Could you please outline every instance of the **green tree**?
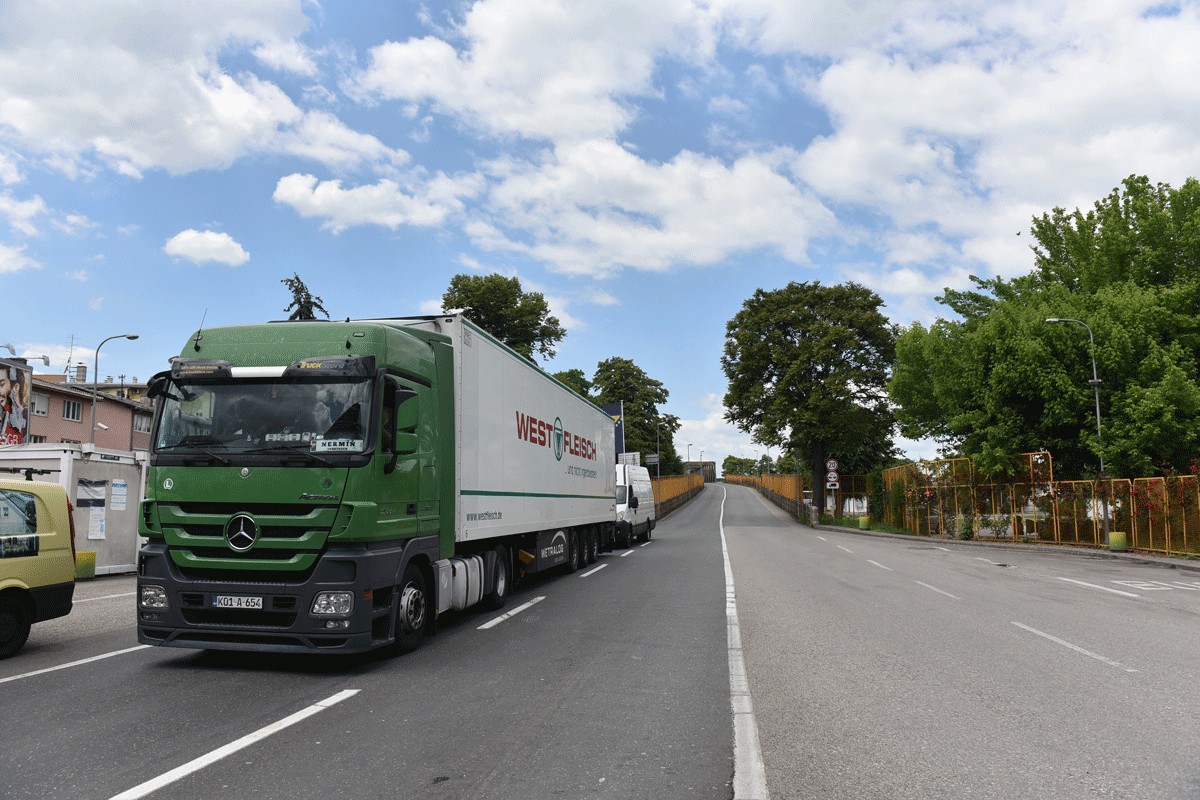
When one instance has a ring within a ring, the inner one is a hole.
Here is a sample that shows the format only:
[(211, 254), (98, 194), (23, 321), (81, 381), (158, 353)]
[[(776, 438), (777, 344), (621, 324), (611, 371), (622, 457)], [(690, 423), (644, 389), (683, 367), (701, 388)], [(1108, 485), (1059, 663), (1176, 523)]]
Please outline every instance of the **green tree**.
[(757, 473), (757, 465), (754, 459), (743, 458), (730, 455), (727, 455), (722, 464), (722, 475), (752, 475)]
[[(1200, 183), (1191, 178), (1178, 190), (1134, 176), (1086, 212), (1056, 209), (1033, 220), (1035, 268), (1031, 273), (1008, 280), (975, 278), (972, 291), (947, 291), (938, 299), (958, 317), (904, 330), (897, 342), (897, 362), (889, 389), (902, 433), (911, 437), (935, 436), (949, 453), (973, 457), (979, 470), (992, 477), (1012, 476), (1020, 453), (1046, 449), (1054, 456), (1056, 477), (1083, 478), (1098, 471), (1101, 452), (1109, 473), (1129, 478), (1188, 467), (1200, 448), (1200, 381)], [(1097, 440), (1091, 379), (1093, 354), (1100, 381), (1104, 447)], [(1077, 319), (1089, 325), (1095, 338), (1093, 353), (1087, 330), (1075, 323), (1047, 324), (1046, 318)]]
[(546, 358), (554, 358), (556, 345), (567, 333), (557, 318), (550, 314), (549, 305), (541, 292), (524, 292), (517, 277), (507, 278), (498, 274), (483, 276), (459, 274), (453, 277), (442, 302), (445, 309), (464, 309), (465, 316), (516, 351), (532, 361), (535, 352)]
[(291, 303), (283, 310), (290, 313), (289, 320), (315, 320), (318, 311), (324, 314), (329, 319), (329, 314), (324, 307), (321, 297), (312, 295), (309, 289), (295, 272), (292, 278), (287, 278), (280, 280), (292, 294), (293, 298)]
[(674, 435), (681, 425), (675, 415), (660, 413), (659, 407), (667, 402), (669, 392), (660, 381), (651, 378), (631, 360), (619, 357), (612, 357), (598, 364), (593, 380), (596, 404), (623, 403), (624, 418), (625, 449), (629, 452), (640, 452), (643, 456), (656, 452), (656, 447), (661, 448), (659, 470), (663, 475), (682, 474), (684, 469), (674, 444)]
[(805, 465), (816, 486), (827, 458), (837, 458), (846, 472), (863, 472), (895, 453), (891, 435), (893, 421), (885, 391), (894, 354), (896, 330), (879, 310), (883, 303), (877, 294), (855, 283), (830, 286), (793, 282), (775, 291), (758, 290), (728, 324), (722, 365), (730, 384), (725, 396), (726, 418), (762, 445), (783, 445)]
[(573, 368), (568, 370), (552, 373), (553, 377), (573, 390), (582, 396), (590, 398), (593, 383), (587, 379), (586, 375), (581, 369)]

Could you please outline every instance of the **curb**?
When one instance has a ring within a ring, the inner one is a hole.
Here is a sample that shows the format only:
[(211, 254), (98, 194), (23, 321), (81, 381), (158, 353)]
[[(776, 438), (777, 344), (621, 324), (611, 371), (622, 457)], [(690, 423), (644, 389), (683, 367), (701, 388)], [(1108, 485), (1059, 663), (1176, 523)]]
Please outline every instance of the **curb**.
[(863, 536), (873, 536), (879, 538), (897, 538), (920, 542), (935, 542), (964, 547), (981, 547), (1004, 550), (1041, 551), (1051, 550), (1056, 553), (1073, 555), (1077, 557), (1117, 560), (1200, 573), (1200, 560), (1191, 560), (1134, 552), (1115, 552), (1104, 549), (1079, 547), (1050, 543), (993, 542), (900, 534), (834, 525), (805, 525), (816, 530), (826, 529)]

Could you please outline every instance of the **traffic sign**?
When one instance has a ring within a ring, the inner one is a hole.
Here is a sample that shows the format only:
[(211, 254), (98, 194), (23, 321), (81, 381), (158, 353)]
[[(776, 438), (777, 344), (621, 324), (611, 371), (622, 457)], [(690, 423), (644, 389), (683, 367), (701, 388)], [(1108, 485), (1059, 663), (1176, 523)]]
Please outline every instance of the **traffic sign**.
[(840, 468), (837, 460), (833, 459), (827, 459), (825, 466), (827, 471), (836, 471)]
[(839, 489), (839, 481), (827, 481), (825, 488), (828, 489)]
[(830, 471), (826, 473), (826, 481), (836, 483), (839, 481), (839, 475), (837, 471)]
[(644, 457), (644, 461), (646, 465), (657, 465), (659, 462), (659, 454), (648, 454)]

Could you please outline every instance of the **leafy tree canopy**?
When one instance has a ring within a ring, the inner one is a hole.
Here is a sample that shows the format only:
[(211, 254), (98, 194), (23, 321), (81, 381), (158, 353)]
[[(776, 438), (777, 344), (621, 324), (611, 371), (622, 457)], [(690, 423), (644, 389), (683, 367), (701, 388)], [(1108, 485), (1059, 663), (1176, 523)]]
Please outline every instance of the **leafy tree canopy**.
[(758, 464), (754, 459), (737, 457), (729, 454), (724, 460), (722, 466), (722, 475), (754, 475), (758, 473)]
[(315, 320), (318, 311), (324, 314), (327, 319), (330, 315), (323, 306), (321, 297), (312, 295), (309, 289), (295, 272), (292, 277), (280, 280), (293, 295), (292, 301), (283, 311), (291, 313), (288, 320)]
[(558, 319), (550, 314), (548, 302), (540, 292), (524, 292), (517, 277), (507, 278), (498, 274), (483, 276), (460, 274), (454, 276), (442, 300), (444, 309), (465, 309), (464, 315), (519, 353), (533, 361), (534, 352), (551, 359), (555, 354), (555, 345), (567, 335)]
[(893, 421), (885, 390), (895, 350), (896, 330), (879, 310), (884, 303), (877, 294), (855, 283), (829, 286), (793, 282), (775, 291), (758, 290), (728, 324), (722, 365), (730, 384), (725, 396), (726, 418), (763, 445), (782, 445), (807, 468), (816, 482), (827, 458), (836, 457), (846, 472), (863, 472), (896, 452), (891, 437)]
[(552, 374), (552, 376), (582, 396), (590, 398), (593, 385), (581, 369), (574, 368), (558, 372)]
[[(973, 291), (946, 290), (938, 299), (959, 317), (955, 320), (939, 319), (927, 328), (917, 324), (903, 331), (896, 344), (897, 361), (889, 389), (904, 436), (937, 438), (949, 454), (972, 456), (992, 476), (1012, 475), (1019, 453), (1046, 449), (1054, 456), (1056, 477), (1083, 477), (1097, 471), (1101, 452), (1109, 474), (1134, 477), (1187, 468), (1200, 450), (1200, 191), (1200, 183), (1190, 178), (1178, 190), (1134, 175), (1087, 212), (1056, 209), (1032, 220), (1034, 272), (1010, 280), (974, 278)], [(1092, 372), (1093, 354), (1101, 386), (1102, 447), (1097, 438)], [(1093, 353), (1087, 329), (1073, 322), (1046, 324), (1047, 318), (1076, 319), (1090, 327), (1096, 343)]]
[(667, 402), (669, 393), (660, 381), (651, 378), (631, 360), (619, 357), (612, 357), (598, 364), (593, 380), (594, 399), (597, 404), (623, 403), (625, 443), (627, 451), (648, 454), (660, 452), (659, 471), (664, 475), (683, 474), (684, 466), (676, 451), (673, 439), (681, 424), (676, 416), (659, 412), (659, 407)]

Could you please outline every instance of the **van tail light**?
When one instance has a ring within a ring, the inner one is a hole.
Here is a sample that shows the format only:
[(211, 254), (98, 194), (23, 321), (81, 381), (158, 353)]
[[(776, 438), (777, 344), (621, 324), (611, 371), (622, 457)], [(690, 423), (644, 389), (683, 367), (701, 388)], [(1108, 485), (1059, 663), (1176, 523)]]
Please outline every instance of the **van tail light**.
[(73, 562), (77, 563), (75, 536), (74, 507), (69, 500), (67, 501), (68, 511), (69, 529), (70, 535), (71, 549)]

